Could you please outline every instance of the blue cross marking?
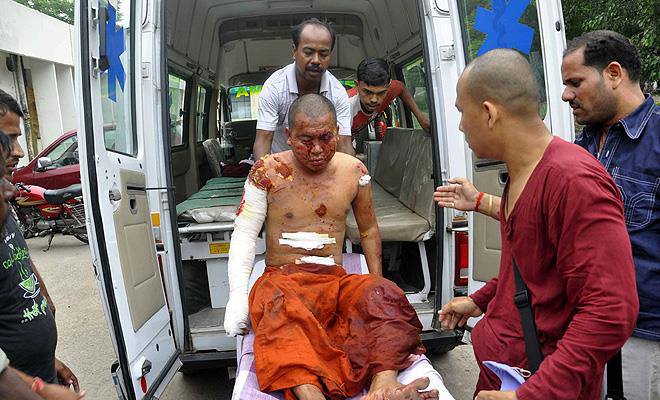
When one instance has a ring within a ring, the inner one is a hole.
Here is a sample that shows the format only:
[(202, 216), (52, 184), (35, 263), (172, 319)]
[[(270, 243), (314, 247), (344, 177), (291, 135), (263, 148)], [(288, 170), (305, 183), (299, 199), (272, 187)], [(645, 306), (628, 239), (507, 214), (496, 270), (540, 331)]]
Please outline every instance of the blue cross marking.
[(474, 28), (487, 35), (486, 39), (477, 52), (477, 57), (493, 49), (500, 48), (510, 48), (518, 50), (525, 54), (529, 55), (534, 34), (534, 29), (528, 26), (518, 22), (525, 10), (529, 5), (531, 0), (492, 0), (492, 11), (486, 9), (482, 7), (477, 7)]
[(125, 39), (123, 26), (117, 29), (116, 22), (116, 9), (108, 2), (108, 19), (105, 26), (106, 32), (106, 52), (109, 63), (109, 68), (104, 72), (108, 74), (108, 98), (115, 102), (117, 101), (117, 90), (116, 85), (118, 81), (123, 92), (126, 76), (125, 71), (120, 57), (125, 51)]

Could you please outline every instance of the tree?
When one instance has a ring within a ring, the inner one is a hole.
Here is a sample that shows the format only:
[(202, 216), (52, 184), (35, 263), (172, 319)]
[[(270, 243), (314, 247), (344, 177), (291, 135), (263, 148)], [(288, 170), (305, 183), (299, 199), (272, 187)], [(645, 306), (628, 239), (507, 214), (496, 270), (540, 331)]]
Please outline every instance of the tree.
[(600, 29), (609, 29), (620, 33), (628, 37), (638, 50), (642, 65), (641, 85), (647, 82), (660, 81), (660, 30), (658, 23), (660, 19), (660, 0), (636, 0), (632, 1), (614, 0), (568, 0), (563, 2), (564, 18), (566, 26), (566, 35), (569, 40), (585, 32)]
[(70, 24), (74, 24), (74, 9), (73, 0), (14, 0), (21, 4)]

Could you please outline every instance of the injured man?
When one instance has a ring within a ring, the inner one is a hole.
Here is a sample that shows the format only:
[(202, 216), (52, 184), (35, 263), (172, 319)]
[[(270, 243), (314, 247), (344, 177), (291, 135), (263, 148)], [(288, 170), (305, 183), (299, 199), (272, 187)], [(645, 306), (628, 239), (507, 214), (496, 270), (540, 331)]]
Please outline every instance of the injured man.
[[(309, 94), (299, 97), (291, 106), (286, 139), (292, 150), (265, 156), (253, 166), (244, 188), (244, 196), (238, 211), (229, 254), (229, 273), (230, 295), (226, 310), (224, 325), (229, 336), (248, 333), (248, 314), (254, 331), (255, 368), (260, 390), (264, 392), (282, 391), (286, 399), (343, 399), (360, 394), (368, 386), (368, 392), (364, 399), (439, 399), (451, 399), (439, 375), (430, 367), (405, 386), (397, 381), (397, 373), (423, 357), (424, 348), (420, 339), (421, 323), (401, 288), (381, 276), (381, 242), (372, 203), (370, 178), (364, 165), (352, 156), (335, 152), (338, 139), (337, 121), (333, 104), (321, 95)], [(363, 275), (347, 274), (342, 267), (342, 244), (345, 232), (345, 220), (352, 206), (361, 233), (362, 245), (370, 274)], [(267, 268), (248, 294), (248, 285), (254, 262), (255, 243), (265, 221)]]

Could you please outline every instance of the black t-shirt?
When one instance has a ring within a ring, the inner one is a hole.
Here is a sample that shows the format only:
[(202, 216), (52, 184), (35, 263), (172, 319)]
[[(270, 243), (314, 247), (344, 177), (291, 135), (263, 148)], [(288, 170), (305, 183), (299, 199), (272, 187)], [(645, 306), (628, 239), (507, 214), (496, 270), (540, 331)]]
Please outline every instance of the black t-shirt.
[(56, 382), (55, 364), (55, 354), (57, 335), (55, 320), (40, 290), (40, 285), (33, 271), (27, 245), (13, 217), (8, 214), (4, 228), (0, 233), (0, 347), (8, 356), (11, 366), (31, 376), (37, 376), (48, 382)]

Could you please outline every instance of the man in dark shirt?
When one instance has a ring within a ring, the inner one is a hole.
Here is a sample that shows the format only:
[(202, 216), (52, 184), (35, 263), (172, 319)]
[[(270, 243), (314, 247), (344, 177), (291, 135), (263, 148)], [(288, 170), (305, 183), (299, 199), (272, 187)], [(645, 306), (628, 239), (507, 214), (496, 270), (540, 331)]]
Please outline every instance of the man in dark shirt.
[[(70, 392), (68, 388), (55, 384), (45, 384), (37, 378), (33, 378), (9, 366), (9, 360), (1, 347), (0, 349), (0, 399), (25, 400), (50, 399), (51, 400), (82, 400), (84, 397), (84, 392), (76, 393)], [(4, 231), (5, 224), (10, 208), (9, 201), (15, 196), (15, 189), (13, 185), (4, 178), (0, 178), (0, 232)], [(6, 168), (6, 158), (8, 157), (10, 146), (8, 137), (0, 130), (0, 177), (4, 177)]]
[[(562, 74), (566, 88), (561, 98), (572, 106), (577, 122), (586, 126), (575, 142), (597, 158), (612, 176), (621, 194), (624, 206), (624, 214), (634, 259), (640, 309), (635, 330), (622, 350), (623, 392), (629, 400), (655, 400), (660, 399), (660, 293), (660, 203), (657, 199), (660, 193), (660, 110), (650, 95), (643, 95), (639, 83), (641, 64), (635, 48), (626, 37), (611, 31), (593, 31), (573, 39), (568, 45), (562, 64)], [(479, 192), (464, 178), (449, 180), (452, 185), (437, 188), (436, 199), (441, 206), (467, 211), (477, 211), (499, 220), (500, 198), (485, 194), (478, 210), (474, 209)]]
[[(497, 49), (487, 53), (472, 62), (459, 79), (456, 104), (461, 114), (460, 129), (464, 132), (468, 143), (477, 156), (505, 161), (509, 175), (500, 212), (502, 251), (499, 275), (469, 297), (456, 298), (442, 308), (440, 316), (444, 326), (451, 328), (485, 312), (484, 318), (476, 325), (472, 333), (474, 351), (481, 369), (477, 389), (477, 399), (564, 399), (599, 400), (605, 363), (621, 348), (632, 331), (638, 310), (633, 263), (617, 187), (602, 165), (581, 148), (552, 136), (539, 116), (539, 89), (533, 73), (526, 60), (514, 50)], [(514, 302), (513, 259), (531, 294), (530, 302), (535, 315), (541, 349), (545, 357), (538, 370), (515, 391), (497, 391), (500, 387), (499, 379), (480, 362), (494, 361), (529, 370), (521, 321)]]
[(623, 394), (630, 400), (660, 400), (660, 200), (660, 108), (651, 96), (643, 94), (639, 82), (641, 66), (636, 50), (626, 37), (612, 31), (597, 31), (584, 34), (569, 43), (562, 65), (562, 74), (566, 88), (561, 98), (570, 103), (578, 123), (586, 126), (575, 141), (598, 159), (613, 177), (621, 193), (624, 205), (624, 213), (634, 258), (640, 309), (635, 330), (622, 350)]
[[(53, 312), (55, 307), (50, 307), (42, 281), (30, 258), (26, 243), (13, 217), (9, 214), (5, 219), (5, 226), (0, 232), (0, 315), (0, 346), (12, 362), (13, 367), (29, 375), (38, 377), (49, 383), (58, 382), (66, 386), (73, 385), (76, 391), (79, 390), (77, 378), (65, 364), (55, 358), (55, 350), (57, 339), (57, 331)], [(24, 154), (17, 138), (21, 135), (20, 118), (24, 115), (16, 100), (0, 89), (0, 128), (10, 139), (10, 151), (6, 166), (9, 179), (19, 160)]]

